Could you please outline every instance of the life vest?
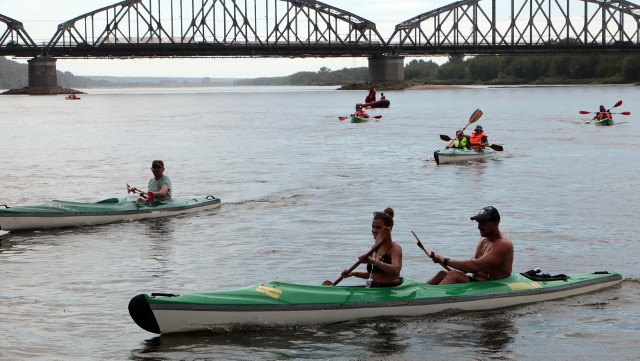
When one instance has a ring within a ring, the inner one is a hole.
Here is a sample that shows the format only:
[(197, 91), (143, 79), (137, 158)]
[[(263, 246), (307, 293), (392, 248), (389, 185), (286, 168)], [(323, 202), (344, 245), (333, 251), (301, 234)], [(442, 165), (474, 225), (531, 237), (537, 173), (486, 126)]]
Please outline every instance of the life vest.
[(368, 118), (368, 114), (367, 114), (363, 111), (360, 110), (355, 113), (356, 118), (357, 117), (362, 118)]
[(464, 136), (463, 136), (461, 141), (460, 141), (456, 138), (453, 143), (453, 147), (457, 149), (469, 150), (468, 149), (468, 145), (467, 138)]
[(599, 112), (597, 118), (597, 120), (612, 119), (611, 113), (607, 112)]
[(481, 143), (483, 137), (488, 137), (486, 133), (483, 132), (479, 133), (475, 132), (472, 132), (470, 137), (471, 147), (472, 149), (476, 149), (480, 150), (485, 149), (485, 146), (476, 144), (477, 143)]

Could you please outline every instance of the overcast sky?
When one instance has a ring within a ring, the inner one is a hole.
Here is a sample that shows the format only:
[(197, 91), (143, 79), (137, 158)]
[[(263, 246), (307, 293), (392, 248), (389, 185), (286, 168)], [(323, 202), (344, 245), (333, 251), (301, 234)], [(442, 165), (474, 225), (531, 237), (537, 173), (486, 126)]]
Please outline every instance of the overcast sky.
[[(127, 76), (169, 76), (225, 78), (245, 78), (282, 76), (301, 71), (316, 71), (323, 66), (336, 70), (344, 68), (367, 67), (367, 58), (348, 58), (270, 59), (266, 58), (250, 59), (237, 59), (211, 58), (209, 59), (150, 59), (116, 60), (80, 60), (58, 59), (57, 70), (68, 71), (78, 75)], [(25, 29), (36, 43), (48, 41), (56, 31), (58, 24), (97, 9), (118, 3), (118, 0), (0, 0), (0, 14), (4, 15), (22, 22)], [(391, 36), (395, 24), (455, 1), (438, 0), (326, 0), (323, 2), (363, 17), (375, 23), (383, 38), (387, 39)], [(440, 62), (446, 61), (446, 58), (430, 58)], [(15, 59), (25, 63), (27, 59)]]

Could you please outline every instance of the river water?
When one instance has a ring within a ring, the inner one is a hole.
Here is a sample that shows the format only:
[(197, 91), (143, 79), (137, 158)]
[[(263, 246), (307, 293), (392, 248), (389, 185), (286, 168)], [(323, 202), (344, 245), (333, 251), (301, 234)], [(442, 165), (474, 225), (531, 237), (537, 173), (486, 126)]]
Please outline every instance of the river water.
[[(167, 175), (172, 178), (174, 199), (215, 195), (224, 201), (218, 210), (176, 218), (71, 229), (0, 234), (0, 359), (77, 360), (211, 360), (582, 360), (637, 360), (640, 329), (640, 278), (637, 206), (640, 202), (640, 104), (640, 87), (614, 86), (609, 87), (473, 87), (461, 89), (387, 91), (392, 108), (368, 111), (382, 120), (357, 125), (337, 119), (351, 113), (366, 91), (337, 91), (330, 87), (278, 87), (127, 89), (88, 90), (80, 101), (65, 101), (63, 96), (1, 96), (0, 204), (17, 205), (37, 204), (53, 199), (89, 201), (126, 196), (125, 183), (144, 188), (151, 175), (151, 160), (164, 159)], [(485, 205), (495, 205), (502, 214), (501, 230), (513, 239), (516, 255), (513, 269), (520, 272), (537, 267), (548, 273), (576, 273), (608, 270), (622, 273), (622, 285), (589, 295), (490, 312), (440, 314), (421, 317), (367, 320), (324, 326), (159, 337), (142, 330), (128, 317), (127, 304), (134, 295), (155, 292), (187, 293), (230, 289), (273, 280), (312, 284), (335, 278), (371, 245), (370, 224), (373, 212), (392, 206), (396, 212), (393, 234), (404, 250), (403, 276), (425, 280), (439, 270), (414, 243), (412, 229), (428, 247), (452, 258), (470, 258), (480, 235), (470, 217)], [(485, 113), (479, 121), (492, 141), (506, 149), (495, 159), (455, 165), (435, 165), (432, 153), (447, 144), (438, 138), (466, 125), (476, 107)], [(611, 111), (630, 111), (633, 115), (614, 118), (621, 124), (598, 128), (577, 111), (596, 110), (600, 104), (611, 106), (621, 99), (624, 105)]]

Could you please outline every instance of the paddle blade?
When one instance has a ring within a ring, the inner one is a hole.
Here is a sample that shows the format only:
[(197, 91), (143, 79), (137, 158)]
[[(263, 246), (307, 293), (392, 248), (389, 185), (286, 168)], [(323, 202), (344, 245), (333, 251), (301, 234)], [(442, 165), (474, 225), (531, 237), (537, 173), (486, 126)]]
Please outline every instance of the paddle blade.
[(582, 111), (584, 110), (578, 112), (581, 114), (591, 114), (591, 112), (587, 111)]
[(343, 116), (339, 116), (339, 120), (342, 121), (347, 119), (347, 117)]
[(154, 201), (154, 197), (152, 192), (148, 192), (147, 195), (147, 199), (149, 204), (152, 204)]
[(622, 112), (619, 114), (624, 115), (630, 115), (631, 113), (627, 111), (628, 112)]
[(132, 190), (129, 184), (128, 183), (127, 181), (126, 185), (127, 189), (127, 193), (129, 194), (133, 191)]
[(376, 237), (376, 242), (372, 250), (377, 249), (379, 254), (382, 255), (387, 254), (390, 249), (392, 245), (391, 235), (390, 232), (390, 228), (386, 227), (379, 231)]
[(377, 115), (372, 118), (378, 119), (381, 119), (383, 117), (381, 115)]
[(612, 108), (614, 108), (618, 107), (623, 104), (622, 100), (618, 101)]
[(441, 134), (440, 137), (441, 140), (445, 141), (449, 141), (453, 140), (452, 138), (447, 135), (445, 135)]
[(469, 122), (469, 123), (473, 123), (480, 119), (482, 117), (483, 113), (480, 109), (476, 109), (472, 114), (470, 117)]
[(504, 150), (502, 146), (495, 144), (491, 144), (489, 147), (497, 151), (502, 151)]

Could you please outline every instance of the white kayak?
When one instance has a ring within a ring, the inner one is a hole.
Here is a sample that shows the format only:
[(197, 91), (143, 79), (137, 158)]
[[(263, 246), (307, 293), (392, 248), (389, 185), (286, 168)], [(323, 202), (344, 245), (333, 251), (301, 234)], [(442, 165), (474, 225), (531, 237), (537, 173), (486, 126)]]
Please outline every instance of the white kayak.
[(221, 203), (221, 199), (208, 195), (207, 198), (163, 201), (157, 201), (150, 205), (146, 203), (140, 203), (123, 198), (112, 198), (93, 203), (60, 201), (55, 200), (39, 205), (10, 207), (6, 205), (0, 205), (0, 222), (0, 230), (7, 231), (45, 229), (103, 224), (180, 215), (202, 211), (219, 207)]
[(434, 158), (437, 164), (442, 164), (460, 162), (476, 160), (487, 158), (494, 156), (496, 152), (488, 147), (482, 150), (464, 150), (452, 148), (447, 149), (443, 150), (439, 150), (434, 152)]

